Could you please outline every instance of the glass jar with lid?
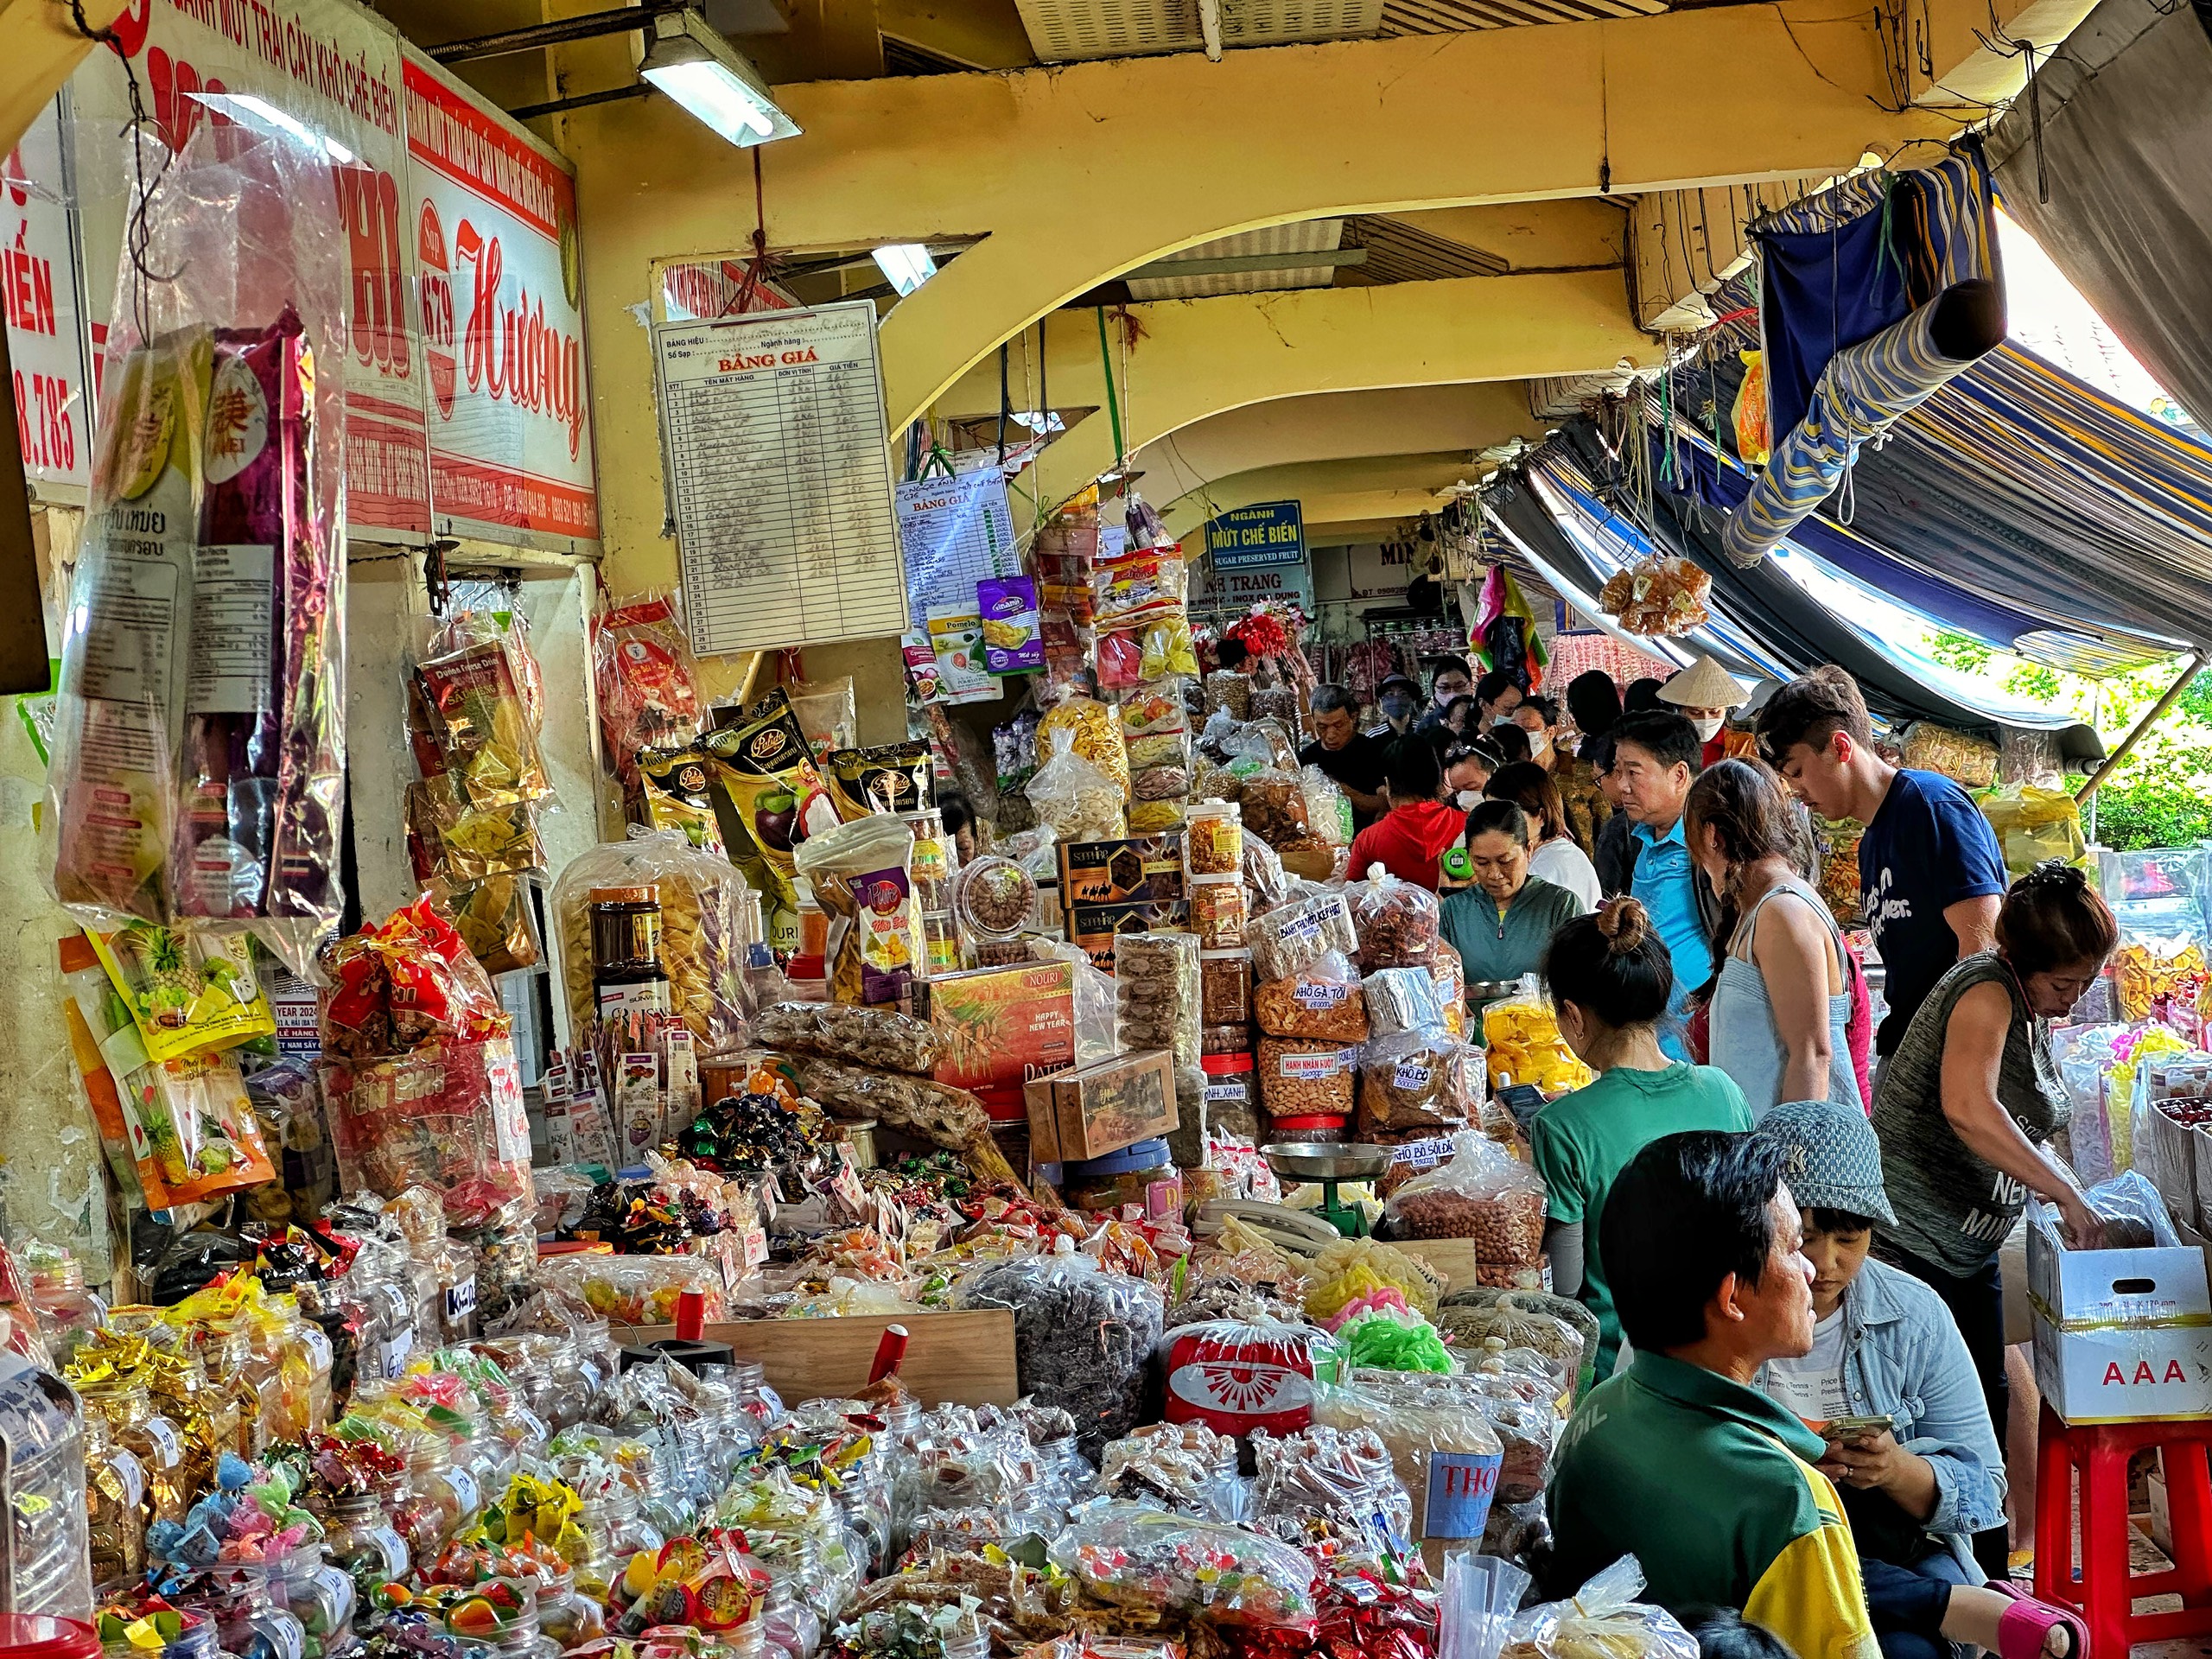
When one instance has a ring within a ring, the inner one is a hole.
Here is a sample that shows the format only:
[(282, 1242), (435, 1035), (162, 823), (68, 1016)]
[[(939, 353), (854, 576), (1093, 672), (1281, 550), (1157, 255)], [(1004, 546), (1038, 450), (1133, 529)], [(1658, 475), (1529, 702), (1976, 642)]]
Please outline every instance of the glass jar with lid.
[(347, 1574), (362, 1600), (373, 1596), (383, 1586), (405, 1577), (411, 1561), (407, 1544), (394, 1526), (380, 1494), (372, 1491), (344, 1495), (334, 1499), (324, 1545), (332, 1564)]
[(149, 1387), (134, 1376), (111, 1376), (75, 1384), (88, 1411), (98, 1412), (105, 1419), (116, 1444), (134, 1455), (145, 1478), (141, 1515), (145, 1524), (159, 1520), (181, 1522), (199, 1491), (189, 1484), (185, 1440), (175, 1423), (156, 1408)]
[(134, 1453), (117, 1441), (105, 1413), (87, 1403), (83, 1414), (89, 1543), (95, 1592), (103, 1594), (138, 1580), (146, 1566), (145, 1534), (148, 1520), (147, 1473)]

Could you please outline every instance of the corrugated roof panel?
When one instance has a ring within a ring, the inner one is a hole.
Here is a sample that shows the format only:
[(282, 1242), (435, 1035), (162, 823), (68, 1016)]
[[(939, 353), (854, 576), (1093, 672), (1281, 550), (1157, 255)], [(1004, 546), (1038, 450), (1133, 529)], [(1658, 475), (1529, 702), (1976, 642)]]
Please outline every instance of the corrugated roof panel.
[[(1132, 300), (1141, 302), (1331, 286), (1336, 275), (1333, 266), (1311, 265), (1185, 276), (1135, 278), (1127, 283)], [(1169, 258), (1191, 260), (1274, 253), (1300, 253), (1333, 251), (1339, 246), (1344, 221), (1338, 218), (1294, 222), (1218, 238), (1179, 251)]]

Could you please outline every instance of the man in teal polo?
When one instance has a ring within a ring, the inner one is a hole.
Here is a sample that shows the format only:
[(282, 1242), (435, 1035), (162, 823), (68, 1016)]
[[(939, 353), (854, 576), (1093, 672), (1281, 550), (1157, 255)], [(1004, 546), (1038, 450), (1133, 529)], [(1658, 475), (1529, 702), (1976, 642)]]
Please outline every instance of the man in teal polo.
[(1800, 1659), (1878, 1659), (1849, 1525), (1832, 1484), (1813, 1465), (1825, 1452), (1822, 1440), (1751, 1385), (1762, 1363), (1807, 1354), (1813, 1345), (1812, 1267), (1802, 1255), (1799, 1209), (1781, 1178), (1783, 1148), (1756, 1135), (1699, 1130), (1667, 1136), (1648, 1146), (1616, 1179), (1599, 1221), (1599, 1245), (1621, 1324), (1636, 1355), (1629, 1369), (1592, 1389), (1563, 1433), (1548, 1498), (1561, 1593), (1625, 1554), (1635, 1554), (1645, 1572), (1649, 1599), (1679, 1615), (1695, 1608), (1732, 1606), (1788, 1643)]

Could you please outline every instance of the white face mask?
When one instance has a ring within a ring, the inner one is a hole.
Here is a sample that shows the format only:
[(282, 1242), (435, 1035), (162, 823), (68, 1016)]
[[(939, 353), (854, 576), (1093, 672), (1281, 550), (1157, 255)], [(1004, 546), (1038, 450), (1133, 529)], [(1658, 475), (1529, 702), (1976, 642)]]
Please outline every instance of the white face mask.
[(1551, 741), (1548, 737), (1536, 734), (1530, 734), (1529, 741), (1532, 758), (1540, 757), (1549, 751), (1551, 745)]
[(1692, 721), (1693, 727), (1701, 742), (1710, 742), (1720, 731), (1725, 722), (1725, 716), (1717, 716), (1710, 719)]
[(1457, 791), (1455, 798), (1456, 804), (1462, 810), (1471, 810), (1484, 798), (1481, 790), (1464, 789)]

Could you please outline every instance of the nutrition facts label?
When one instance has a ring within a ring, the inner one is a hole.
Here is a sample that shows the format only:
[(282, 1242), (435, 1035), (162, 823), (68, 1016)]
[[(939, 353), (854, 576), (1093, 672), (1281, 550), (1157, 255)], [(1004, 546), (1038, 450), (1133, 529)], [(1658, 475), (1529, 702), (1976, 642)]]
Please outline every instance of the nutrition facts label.
[(662, 323), (653, 329), (664, 452), (693, 646), (700, 655), (900, 634), (909, 623), (895, 520), (873, 305), (858, 302), (728, 319)]

